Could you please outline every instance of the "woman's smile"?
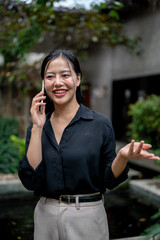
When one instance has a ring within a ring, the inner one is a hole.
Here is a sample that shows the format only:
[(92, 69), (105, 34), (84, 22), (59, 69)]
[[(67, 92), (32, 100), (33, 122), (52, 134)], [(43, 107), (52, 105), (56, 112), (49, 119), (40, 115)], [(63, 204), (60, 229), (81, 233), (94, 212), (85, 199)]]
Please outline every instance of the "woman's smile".
[(68, 90), (66, 89), (56, 89), (54, 90), (53, 91), (54, 95), (57, 97), (61, 97), (65, 96), (68, 92)]

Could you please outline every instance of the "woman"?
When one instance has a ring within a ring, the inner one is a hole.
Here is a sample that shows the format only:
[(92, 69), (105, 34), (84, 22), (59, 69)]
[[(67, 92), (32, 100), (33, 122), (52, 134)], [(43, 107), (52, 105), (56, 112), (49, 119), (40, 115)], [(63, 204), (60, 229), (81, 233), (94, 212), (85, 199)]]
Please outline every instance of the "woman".
[(35, 227), (34, 230), (34, 240), (79, 240), (108, 240), (109, 236), (107, 219), (102, 200), (102, 196), (107, 188), (112, 189), (127, 179), (128, 167), (127, 163), (129, 158), (135, 159), (146, 158), (150, 160), (155, 160), (160, 159), (153, 154), (146, 151), (152, 145), (143, 143), (144, 141), (137, 143), (133, 140), (119, 151), (116, 157), (115, 152), (115, 141), (113, 129), (111, 123), (106, 116), (95, 112), (83, 105), (80, 88), (80, 84), (82, 75), (78, 61), (71, 51), (63, 50), (57, 50), (48, 54), (42, 63), (41, 76), (44, 79), (45, 91), (39, 93), (33, 98), (31, 108), (32, 125), (28, 128), (26, 140), (26, 154), (20, 163), (19, 172), (19, 176), (26, 189), (33, 190), (35, 194), (41, 197), (35, 209), (34, 218)]

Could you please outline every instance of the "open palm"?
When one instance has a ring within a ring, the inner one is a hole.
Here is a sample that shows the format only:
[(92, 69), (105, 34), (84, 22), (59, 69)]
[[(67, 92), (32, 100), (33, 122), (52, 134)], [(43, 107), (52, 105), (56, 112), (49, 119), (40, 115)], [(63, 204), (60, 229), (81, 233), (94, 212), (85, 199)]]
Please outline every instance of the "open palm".
[(120, 152), (121, 150), (121, 155), (126, 158), (129, 159), (141, 159), (156, 160), (160, 160), (160, 158), (159, 157), (154, 155), (154, 154), (147, 151), (146, 150), (151, 148), (152, 147), (151, 144), (145, 143), (143, 142), (145, 141), (138, 142), (134, 142), (136, 141), (132, 140), (131, 143), (128, 144), (122, 148), (121, 148)]

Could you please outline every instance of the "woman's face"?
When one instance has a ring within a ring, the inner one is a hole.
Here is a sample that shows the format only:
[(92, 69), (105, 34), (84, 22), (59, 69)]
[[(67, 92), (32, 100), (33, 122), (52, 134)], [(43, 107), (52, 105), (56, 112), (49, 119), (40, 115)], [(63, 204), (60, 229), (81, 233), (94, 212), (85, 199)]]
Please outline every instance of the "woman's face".
[(44, 81), (45, 85), (45, 89), (49, 97), (54, 103), (54, 105), (62, 105), (76, 101), (76, 90), (77, 88), (80, 84), (80, 76), (77, 76), (72, 67), (72, 66), (69, 61), (68, 61), (62, 57), (59, 57), (55, 59), (50, 61), (45, 70)]

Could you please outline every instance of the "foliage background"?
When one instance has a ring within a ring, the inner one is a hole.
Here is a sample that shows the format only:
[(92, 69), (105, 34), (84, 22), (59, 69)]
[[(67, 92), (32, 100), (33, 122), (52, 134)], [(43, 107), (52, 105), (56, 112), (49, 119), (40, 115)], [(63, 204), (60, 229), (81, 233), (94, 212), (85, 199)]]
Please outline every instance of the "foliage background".
[[(18, 121), (14, 118), (4, 118), (0, 117), (0, 172), (3, 173), (17, 173), (19, 162), (22, 157), (22, 156), (24, 153), (24, 139), (20, 139), (18, 138), (19, 134), (18, 125)], [(10, 137), (12, 134), (12, 138)]]
[(152, 151), (154, 151), (156, 155), (160, 155), (160, 96), (156, 95), (150, 95), (144, 100), (140, 100), (135, 103), (136, 104), (131, 104), (129, 110), (128, 114), (131, 118), (131, 122), (128, 126), (128, 135), (130, 139), (134, 139), (137, 141), (139, 141), (143, 139), (144, 141), (151, 144), (152, 146)]
[(39, 87), (33, 77), (35, 72), (40, 69), (40, 63), (39, 61), (33, 64), (32, 68), (28, 69), (28, 65), (26, 59), (26, 54), (33, 50), (42, 41), (47, 38), (51, 39), (53, 47), (57, 48), (60, 47), (74, 49), (74, 52), (84, 60), (87, 56), (89, 51), (92, 47), (103, 46), (113, 47), (119, 44), (125, 45), (131, 50), (135, 50), (135, 49), (139, 43), (139, 37), (133, 39), (127, 36), (123, 32), (123, 25), (120, 19), (118, 11), (123, 8), (123, 4), (119, 1), (106, 1), (105, 3), (97, 4), (96, 3), (92, 5), (92, 9), (88, 11), (84, 9), (76, 9), (54, 8), (54, 0), (32, 0), (30, 4), (24, 2), (11, 0), (9, 1), (0, 1), (0, 8), (1, 18), (0, 23), (1, 27), (0, 36), (0, 51), (4, 58), (4, 63), (1, 68), (0, 81), (1, 88), (8, 80), (9, 84), (13, 82), (19, 87), (27, 90)]

